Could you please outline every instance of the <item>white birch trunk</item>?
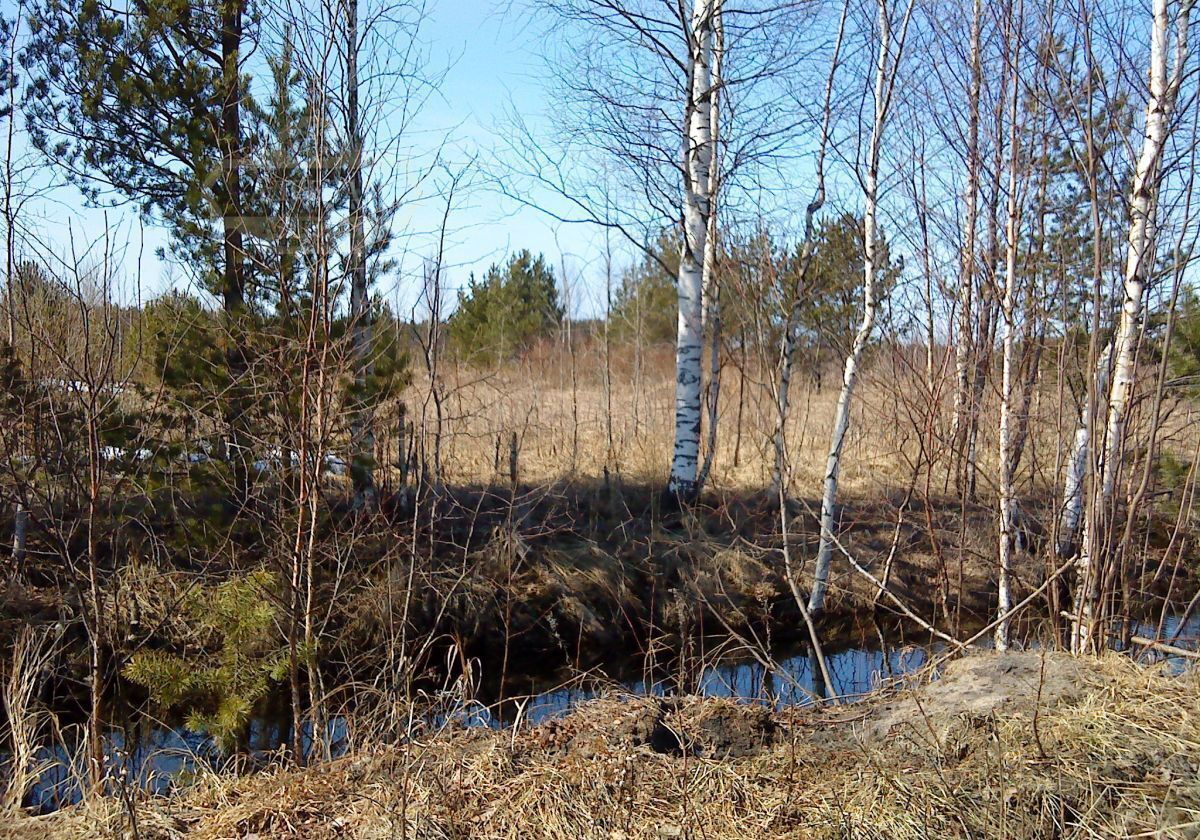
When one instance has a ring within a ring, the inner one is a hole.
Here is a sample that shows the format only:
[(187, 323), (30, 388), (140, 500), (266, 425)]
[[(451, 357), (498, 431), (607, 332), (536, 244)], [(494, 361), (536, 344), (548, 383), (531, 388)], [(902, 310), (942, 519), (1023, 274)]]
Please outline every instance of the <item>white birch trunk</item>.
[(850, 423), (850, 410), (861, 357), (870, 339), (877, 313), (876, 284), (877, 276), (877, 209), (880, 148), (900, 55), (912, 8), (911, 1), (906, 14), (895, 61), (891, 60), (891, 26), (885, 2), (878, 2), (879, 46), (874, 85), (874, 120), (867, 151), (864, 183), (864, 291), (863, 314), (851, 350), (846, 359), (825, 472), (820, 519), (820, 539), (812, 589), (808, 606), (810, 613), (820, 612), (823, 608), (833, 551), (838, 482), (843, 448)]
[(800, 336), (799, 332), (807, 277), (813, 254), (816, 215), (824, 205), (826, 197), (824, 167), (830, 132), (833, 88), (840, 57), (849, 5), (847, 0), (842, 10), (825, 90), (822, 123), (815, 168), (816, 187), (813, 198), (806, 209), (803, 241), (801, 245), (798, 275), (792, 293), (792, 303), (785, 326), (778, 364), (779, 370), (776, 392), (776, 423), (773, 436), (775, 458), (772, 479), (774, 496), (781, 497), (786, 491), (786, 432), (788, 415), (790, 410), (790, 388)]
[(702, 408), (703, 309), (703, 266), (711, 207), (710, 175), (713, 150), (710, 106), (714, 11), (713, 0), (696, 0), (693, 7), (689, 89), (685, 112), (683, 222), (683, 240), (677, 290), (678, 308), (676, 367), (675, 442), (667, 493), (680, 501), (692, 500), (696, 496)]
[(1172, 74), (1168, 76), (1168, 44), (1170, 33), (1168, 0), (1153, 0), (1148, 98), (1144, 138), (1136, 166), (1130, 198), (1130, 225), (1124, 275), (1124, 299), (1117, 331), (1113, 339), (1113, 371), (1108, 395), (1103, 454), (1099, 464), (1100, 473), (1094, 486), (1095, 502), (1086, 509), (1084, 536), (1078, 561), (1072, 649), (1080, 653), (1094, 644), (1093, 624), (1101, 570), (1095, 567), (1092, 543), (1099, 533), (1097, 518), (1110, 506), (1119, 469), (1123, 445), (1125, 417), (1135, 378), (1135, 360), (1147, 273), (1153, 270), (1159, 176), (1174, 103), (1187, 56), (1189, 16), (1194, 0), (1181, 1), (1175, 26), (1176, 52)]
[[(1084, 489), (1090, 452), (1093, 410), (1085, 403), (1080, 412), (1079, 420), (1066, 467), (1063, 502), (1059, 517), (1058, 539), (1056, 550), (1059, 557), (1065, 559), (1073, 554), (1083, 516)], [(1097, 365), (1094, 380), (1096, 399), (1107, 396), (1112, 347), (1111, 343), (1106, 345)]]
[(714, 463), (718, 438), (718, 415), (721, 378), (720, 351), (721, 327), (720, 296), (721, 291), (716, 271), (718, 255), (718, 206), (720, 182), (719, 113), (721, 86), (721, 69), (724, 46), (724, 33), (721, 11), (723, 0), (713, 0), (713, 45), (711, 55), (711, 89), (709, 108), (709, 121), (712, 150), (709, 165), (709, 211), (703, 265), (704, 318), (710, 337), (708, 395), (708, 426), (704, 460), (696, 484), (696, 493), (702, 490)]
[(16, 574), (20, 576), (26, 555), (28, 525), (29, 521), (29, 513), (19, 501), (14, 511), (14, 527), (12, 553)]
[(1014, 378), (1016, 373), (1015, 304), (1017, 288), (1016, 278), (1020, 227), (1020, 208), (1018, 192), (1020, 161), (1020, 138), (1018, 123), (1020, 102), (1019, 59), (1022, 11), (1018, 11), (1016, 24), (1010, 37), (1013, 73), (1010, 106), (1010, 160), (1005, 230), (1006, 240), (1005, 285), (1001, 303), (1002, 373), (999, 431), (999, 552), (997, 624), (994, 635), (995, 648), (1000, 651), (1008, 650), (1010, 641), (1010, 614), (1012, 607), (1011, 579), (1013, 562), (1016, 503), (1014, 487), (1015, 460), (1012, 446)]
[[(1124, 278), (1124, 299), (1119, 326), (1114, 341), (1114, 364), (1106, 424), (1102, 490), (1104, 501), (1110, 500), (1119, 460), (1125, 415), (1134, 380), (1134, 360), (1147, 274), (1153, 270), (1158, 179), (1181, 65), (1176, 67), (1174, 78), (1167, 78), (1168, 0), (1154, 0), (1154, 20), (1151, 44), (1150, 97), (1147, 107), (1145, 137), (1137, 165), (1131, 195), (1131, 218)], [(1191, 4), (1190, 0), (1185, 0), (1180, 10), (1177, 33), (1181, 57), (1186, 55), (1187, 19)]]
[(973, 329), (973, 305), (976, 257), (976, 231), (978, 223), (980, 102), (982, 83), (982, 1), (975, 0), (973, 9), (970, 52), (971, 76), (968, 107), (967, 170), (966, 203), (962, 250), (960, 258), (960, 281), (957, 308), (958, 321), (955, 354), (956, 383), (952, 439), (959, 450), (957, 457), (964, 457), (970, 415), (970, 359)]

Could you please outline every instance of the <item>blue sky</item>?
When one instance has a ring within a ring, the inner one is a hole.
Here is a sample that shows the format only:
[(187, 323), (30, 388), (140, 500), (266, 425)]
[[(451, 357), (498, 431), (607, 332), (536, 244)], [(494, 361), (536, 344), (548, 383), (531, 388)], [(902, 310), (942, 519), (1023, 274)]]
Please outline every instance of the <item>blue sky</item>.
[[(418, 148), (445, 144), (443, 158), (448, 169), (458, 169), (471, 159), (477, 161), (473, 183), (458, 197), (451, 216), (446, 259), (450, 287), (464, 286), (471, 271), (478, 273), (520, 247), (542, 252), (556, 268), (564, 265), (576, 292), (572, 308), (576, 315), (595, 314), (603, 293), (595, 288), (598, 233), (584, 226), (559, 224), (540, 212), (503, 198), (481, 186), (487, 161), (505, 127), (504, 113), (516, 106), (536, 130), (546, 107), (540, 77), (541, 58), (539, 25), (521, 4), (483, 0), (431, 0), (421, 32), (431, 67), (446, 69), (439, 91), (426, 104), (413, 128)], [(186, 271), (158, 259), (154, 253), (168, 242), (164, 229), (145, 222), (129, 207), (90, 208), (80, 191), (63, 183), (47, 189), (48, 173), (40, 173), (32, 180), (44, 194), (25, 207), (33, 235), (64, 258), (92, 244), (93, 254), (99, 254), (106, 229), (110, 245), (123, 257), (122, 297), (148, 299), (172, 287), (189, 287)], [(439, 198), (414, 203), (402, 214), (397, 248), (402, 270), (384, 281), (379, 291), (402, 312), (411, 311), (418, 297), (421, 261), (435, 252), (434, 236), (443, 208)], [(13, 0), (0, 0), (0, 6), (10, 18), (16, 7)], [(526, 196), (536, 203), (553, 202), (553, 196)]]
[[(481, 175), (494, 148), (503, 143), (506, 110), (515, 106), (537, 127), (546, 108), (539, 72), (541, 63), (538, 26), (521, 5), (483, 0), (431, 1), (423, 33), (428, 40), (431, 65), (449, 65), (438, 94), (427, 104), (420, 121), (432, 137), (443, 134), (451, 138), (445, 157), (449, 166), (456, 169), (475, 157)], [(593, 232), (577, 226), (563, 227), (543, 214), (478, 186), (468, 189), (451, 216), (452, 236), (448, 257), (453, 285), (464, 285), (470, 272), (482, 273), (491, 264), (520, 247), (542, 252), (557, 265), (561, 251), (568, 255), (568, 263), (577, 271), (580, 258), (589, 259)], [(419, 229), (432, 230), (442, 209), (436, 201), (421, 214), (427, 221), (414, 226)]]

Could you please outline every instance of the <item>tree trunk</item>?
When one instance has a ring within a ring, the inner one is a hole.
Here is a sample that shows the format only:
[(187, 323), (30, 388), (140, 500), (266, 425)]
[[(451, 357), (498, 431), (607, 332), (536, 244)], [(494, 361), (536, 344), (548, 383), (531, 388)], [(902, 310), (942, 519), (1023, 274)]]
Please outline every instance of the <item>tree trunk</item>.
[(1016, 337), (1015, 320), (1016, 280), (1020, 227), (1020, 206), (1018, 193), (1020, 160), (1020, 135), (1018, 125), (1020, 110), (1019, 62), (1022, 16), (1019, 10), (1009, 41), (1012, 72), (1010, 123), (1010, 161), (1005, 232), (1006, 242), (1005, 283), (1001, 305), (1002, 361), (1001, 403), (999, 426), (999, 537), (998, 620), (994, 635), (996, 650), (1008, 650), (1010, 639), (1010, 612), (1012, 608), (1011, 578), (1015, 543), (1013, 530), (1016, 517), (1016, 501), (1014, 487), (1015, 460), (1012, 442), (1014, 386), (1016, 371)]
[(12, 552), (15, 574), (19, 580), (21, 577), (26, 555), (27, 537), (29, 518), (29, 514), (21, 502), (17, 502), (14, 513), (14, 526)]
[[(1059, 518), (1056, 552), (1060, 558), (1065, 559), (1073, 555), (1077, 549), (1076, 542), (1083, 517), (1084, 488), (1091, 447), (1093, 414), (1086, 399), (1081, 411), (1066, 468), (1064, 483), (1064, 496)], [(1098, 395), (1107, 393), (1108, 387), (1112, 347), (1111, 342), (1105, 348), (1098, 362), (1094, 376), (1095, 390)]]
[(224, 0), (221, 6), (222, 94), (222, 132), (224, 161), (223, 256), (222, 304), (230, 336), (226, 360), (231, 383), (229, 399), (225, 410), (227, 430), (233, 445), (227, 455), (234, 471), (234, 492), (237, 505), (242, 506), (249, 497), (246, 423), (247, 401), (245, 378), (248, 360), (242, 319), (245, 307), (243, 220), (241, 201), (241, 168), (243, 155), (240, 116), (241, 96), (240, 73), (240, 50), (245, 0)]
[(4, 208), (5, 234), (5, 268), (6, 294), (5, 305), (7, 325), (8, 343), (15, 353), (16, 342), (15, 265), (15, 221), (16, 215), (13, 202), (14, 178), (13, 164), (17, 84), (15, 70), (18, 60), (16, 43), (23, 16), (17, 15), (14, 21), (8, 50), (9, 74), (5, 81), (8, 89), (8, 103), (7, 138), (5, 154), (5, 185)]
[(372, 329), (366, 260), (364, 202), (364, 143), (359, 111), (358, 54), (358, 0), (346, 0), (346, 134), (351, 145), (348, 202), (350, 225), (350, 312), (354, 366), (355, 391), (351, 429), (351, 473), (358, 504), (369, 504), (374, 492), (374, 475), (373, 468), (375, 441), (371, 428), (366, 390), (371, 370)]
[(905, 15), (895, 59), (891, 59), (891, 28), (886, 3), (878, 2), (879, 44), (874, 87), (874, 119), (867, 152), (864, 185), (864, 301), (862, 318), (844, 366), (842, 384), (836, 408), (832, 437), (826, 466), (820, 518), (820, 538), (813, 585), (808, 607), (811, 613), (820, 612), (823, 608), (833, 550), (837, 494), (842, 452), (850, 421), (850, 411), (860, 360), (872, 333), (878, 306), (876, 297), (877, 263), (877, 213), (880, 149), (896, 73), (912, 8), (911, 1)]
[[(773, 436), (774, 456), (772, 479), (773, 495), (781, 499), (786, 497), (786, 429), (790, 406), (790, 389), (800, 337), (799, 333), (805, 287), (814, 249), (813, 245), (816, 216), (823, 206), (826, 198), (824, 168), (832, 117), (832, 103), (833, 87), (839, 62), (849, 5), (848, 0), (843, 5), (826, 84), (822, 123), (815, 168), (815, 189), (813, 197), (806, 209), (804, 232), (796, 281), (791, 291), (791, 304), (787, 315), (778, 363), (778, 379), (776, 387), (776, 416)], [(745, 379), (745, 364), (741, 375)]]
[(979, 143), (980, 103), (982, 83), (982, 1), (975, 0), (973, 7), (970, 54), (971, 76), (968, 106), (967, 169), (966, 205), (963, 242), (960, 263), (961, 269), (958, 302), (958, 332), (955, 349), (956, 383), (953, 428), (954, 456), (959, 462), (958, 482), (961, 486), (966, 465), (968, 437), (973, 408), (970, 404), (971, 398), (970, 362), (973, 330), (973, 307), (976, 259), (976, 232), (978, 221), (978, 203), (980, 166)]
[(85, 526), (88, 598), (92, 612), (90, 623), (85, 615), (85, 628), (88, 632), (90, 658), (88, 675), (90, 708), (87, 724), (87, 738), (89, 795), (98, 797), (103, 795), (106, 776), (104, 741), (104, 710), (105, 668), (106, 614), (100, 576), (97, 524), (102, 478), (102, 451), (100, 437), (100, 424), (95, 388), (90, 388), (86, 415), (88, 485)]
[(709, 187), (710, 203), (703, 266), (704, 317), (710, 338), (709, 361), (709, 379), (707, 392), (708, 426), (704, 460), (696, 484), (697, 493), (703, 488), (711, 471), (715, 459), (718, 440), (718, 415), (721, 378), (720, 345), (721, 341), (720, 280), (717, 274), (718, 250), (718, 234), (717, 230), (719, 181), (719, 108), (724, 37), (721, 13), (722, 0), (713, 0), (714, 11), (711, 86), (709, 109), (712, 151), (709, 167)]
[(676, 367), (675, 445), (667, 491), (677, 502), (693, 501), (698, 491), (699, 445), (700, 441), (703, 339), (703, 266), (711, 204), (710, 172), (713, 153), (710, 98), (713, 94), (711, 79), (713, 47), (714, 17), (718, 10), (713, 0), (695, 0), (692, 17), (688, 101), (685, 109), (683, 227), (683, 241), (678, 281), (678, 310)]
[(1175, 25), (1176, 51), (1174, 68), (1168, 77), (1168, 43), (1170, 35), (1168, 0), (1153, 0), (1148, 98), (1144, 138), (1135, 171), (1130, 198), (1130, 224), (1124, 276), (1124, 299), (1112, 351), (1113, 364), (1098, 481), (1094, 482), (1095, 501), (1086, 511), (1082, 548), (1077, 565), (1077, 585), (1072, 646), (1077, 652), (1091, 647), (1096, 639), (1092, 622), (1101, 571), (1093, 562), (1104, 557), (1093, 558), (1091, 541), (1099, 539), (1099, 517), (1110, 508), (1122, 453), (1126, 413), (1135, 378), (1135, 361), (1147, 275), (1154, 269), (1157, 201), (1160, 171), (1174, 104), (1187, 58), (1189, 17), (1194, 0), (1182, 0)]
[[(1109, 501), (1118, 469), (1125, 415), (1134, 380), (1134, 360), (1147, 274), (1152, 271), (1155, 258), (1154, 246), (1157, 232), (1155, 218), (1158, 188), (1158, 180), (1177, 81), (1168, 82), (1166, 53), (1168, 32), (1167, 0), (1155, 0), (1151, 55), (1150, 98), (1147, 108), (1145, 136), (1135, 175), (1131, 198), (1131, 219), (1124, 279), (1124, 299), (1119, 326), (1114, 339), (1114, 364), (1106, 424), (1104, 457), (1101, 462), (1103, 478), (1101, 483), (1103, 499)], [(1180, 12), (1178, 36), (1186, 50), (1187, 16), (1192, 2), (1185, 0)]]

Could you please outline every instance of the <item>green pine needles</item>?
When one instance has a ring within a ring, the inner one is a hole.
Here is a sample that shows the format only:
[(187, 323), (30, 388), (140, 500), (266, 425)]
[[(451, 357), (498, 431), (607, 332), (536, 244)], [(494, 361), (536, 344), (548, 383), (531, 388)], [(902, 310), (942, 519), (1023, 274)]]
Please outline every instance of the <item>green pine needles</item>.
[(493, 265), (481, 281), (471, 277), (468, 290), (460, 295), (457, 311), (450, 318), (448, 328), (450, 340), (462, 357), (478, 363), (491, 363), (513, 358), (558, 328), (566, 313), (560, 303), (554, 274), (541, 255), (535, 257), (527, 250), (521, 250), (503, 266)]
[(258, 702), (266, 696), (272, 684), (285, 678), (288, 666), (287, 648), (276, 632), (278, 581), (272, 573), (261, 569), (214, 586), (194, 589), (184, 605), (202, 637), (215, 643), (215, 652), (202, 656), (177, 654), (161, 650), (137, 652), (122, 672), (127, 679), (146, 688), (153, 700), (169, 710), (184, 713), (187, 729), (209, 734), (221, 750), (228, 752), (237, 746)]

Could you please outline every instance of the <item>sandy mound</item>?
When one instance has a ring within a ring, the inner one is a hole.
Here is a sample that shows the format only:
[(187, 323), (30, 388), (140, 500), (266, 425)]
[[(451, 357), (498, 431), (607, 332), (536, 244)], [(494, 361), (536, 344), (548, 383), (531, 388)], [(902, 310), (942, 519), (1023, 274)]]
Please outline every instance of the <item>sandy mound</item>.
[(950, 728), (958, 724), (977, 722), (1001, 712), (1010, 717), (1033, 717), (1034, 712), (1077, 697), (1083, 691), (1085, 666), (1076, 658), (1060, 652), (1027, 651), (1023, 652), (982, 653), (950, 662), (936, 680), (873, 705), (861, 731), (866, 742), (880, 741), (903, 734), (919, 739), (942, 740)]

